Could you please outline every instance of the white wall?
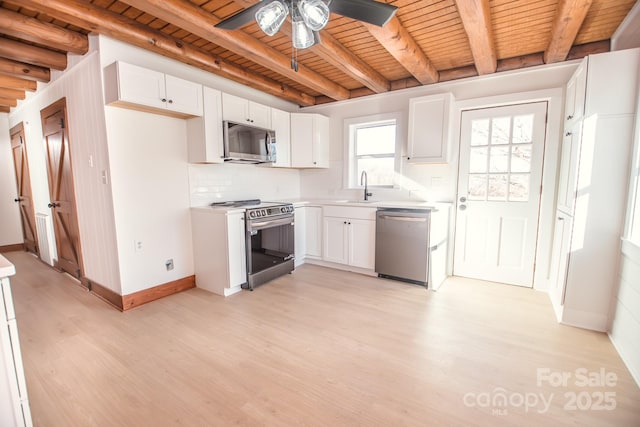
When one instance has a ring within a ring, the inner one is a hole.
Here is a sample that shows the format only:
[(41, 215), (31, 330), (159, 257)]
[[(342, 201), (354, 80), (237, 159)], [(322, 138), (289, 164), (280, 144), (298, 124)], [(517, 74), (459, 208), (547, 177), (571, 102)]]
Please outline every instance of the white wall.
[(17, 197), (17, 191), (10, 139), (8, 115), (4, 113), (0, 113), (0, 246), (3, 246), (23, 243), (23, 238), (21, 230), (21, 222), (18, 203), (13, 200)]
[(46, 155), (42, 133), (40, 111), (61, 98), (66, 98), (71, 155), (83, 259), (84, 274), (88, 278), (119, 293), (120, 289), (117, 254), (115, 248), (115, 228), (110, 185), (102, 183), (101, 174), (109, 169), (102, 91), (99, 75), (101, 69), (97, 53), (89, 53), (84, 58), (73, 61), (74, 66), (20, 105), (10, 115), (10, 126), (24, 121), (29, 160), (35, 212), (50, 215), (48, 183), (46, 165)]
[(202, 206), (221, 201), (249, 199), (260, 199), (264, 201), (300, 198), (300, 174), (298, 170), (273, 168), (266, 166), (225, 163), (208, 165), (190, 164), (189, 169), (190, 198), (191, 206)]
[(446, 92), (452, 92), (457, 102), (467, 100), (532, 91), (563, 87), (579, 63), (575, 61), (556, 65), (535, 67), (527, 69), (430, 85), (318, 106), (303, 108), (303, 112), (316, 112), (330, 117), (331, 162), (329, 170), (306, 170), (301, 172), (301, 192), (303, 197), (359, 199), (361, 191), (345, 189), (343, 183), (344, 160), (347, 156), (344, 137), (344, 119), (377, 114), (399, 112), (400, 116), (402, 156), (401, 172), (405, 178), (403, 188), (390, 190), (373, 189), (373, 200), (408, 199), (449, 202), (455, 199), (457, 173), (458, 139), (452, 139), (451, 162), (447, 164), (437, 164), (425, 165), (409, 164), (406, 160), (409, 98)]

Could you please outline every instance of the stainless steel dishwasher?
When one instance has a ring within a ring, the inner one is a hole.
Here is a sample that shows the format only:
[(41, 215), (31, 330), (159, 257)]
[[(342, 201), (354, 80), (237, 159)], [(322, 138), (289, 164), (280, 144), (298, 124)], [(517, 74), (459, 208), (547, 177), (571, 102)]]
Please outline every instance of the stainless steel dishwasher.
[(376, 231), (375, 269), (379, 277), (394, 279), (421, 285), (428, 287), (430, 262), (430, 235), (431, 209), (382, 208), (377, 211)]

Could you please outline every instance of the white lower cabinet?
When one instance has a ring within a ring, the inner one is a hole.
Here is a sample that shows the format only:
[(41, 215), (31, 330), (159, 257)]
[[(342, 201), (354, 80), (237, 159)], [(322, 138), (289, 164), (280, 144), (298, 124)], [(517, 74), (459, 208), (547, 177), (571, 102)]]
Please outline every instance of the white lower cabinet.
[(364, 269), (375, 269), (375, 235), (376, 231), (375, 222), (375, 209), (329, 206), (325, 206), (323, 224), (323, 261), (341, 264)]
[(319, 206), (307, 206), (305, 209), (305, 258), (317, 259), (321, 259), (322, 255), (322, 229), (323, 225), (322, 220), (322, 208)]
[(191, 210), (196, 286), (220, 295), (228, 296), (241, 290), (241, 285), (246, 283), (246, 252), (244, 211), (233, 211), (225, 212), (207, 207), (198, 207)]
[(0, 256), (0, 270), (12, 271), (8, 274), (2, 273), (0, 279), (0, 426), (15, 426), (26, 427), (32, 426), (31, 415), (30, 411), (18, 334), (17, 323), (11, 294), (9, 278), (5, 276), (15, 274), (15, 269), (6, 259)]

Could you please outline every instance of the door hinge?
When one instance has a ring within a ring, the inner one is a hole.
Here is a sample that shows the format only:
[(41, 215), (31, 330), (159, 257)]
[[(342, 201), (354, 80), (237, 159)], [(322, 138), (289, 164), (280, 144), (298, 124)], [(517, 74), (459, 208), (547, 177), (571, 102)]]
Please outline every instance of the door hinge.
[(64, 118), (60, 118), (60, 122), (59, 122), (61, 130), (62, 129), (66, 128), (65, 127), (65, 125)]
[(19, 137), (20, 141), (21, 146), (23, 143), (23, 138), (21, 135)]

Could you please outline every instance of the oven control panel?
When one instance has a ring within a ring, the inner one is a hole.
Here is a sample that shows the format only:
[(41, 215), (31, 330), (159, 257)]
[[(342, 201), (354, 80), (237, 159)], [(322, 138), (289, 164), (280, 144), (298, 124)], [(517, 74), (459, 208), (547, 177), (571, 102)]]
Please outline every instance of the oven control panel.
[(273, 216), (286, 214), (293, 213), (294, 209), (292, 205), (284, 205), (282, 206), (278, 206), (266, 208), (260, 208), (249, 210), (247, 212), (250, 219), (263, 218)]

